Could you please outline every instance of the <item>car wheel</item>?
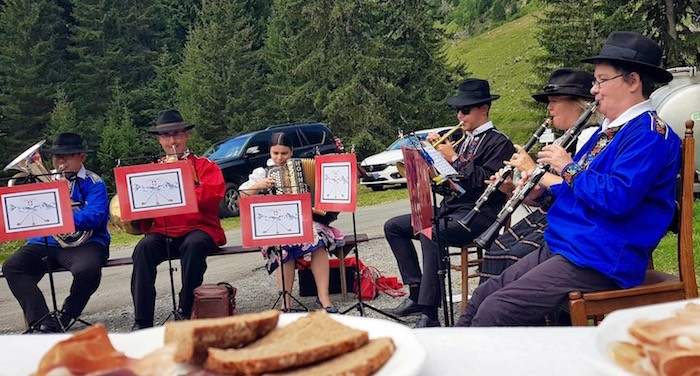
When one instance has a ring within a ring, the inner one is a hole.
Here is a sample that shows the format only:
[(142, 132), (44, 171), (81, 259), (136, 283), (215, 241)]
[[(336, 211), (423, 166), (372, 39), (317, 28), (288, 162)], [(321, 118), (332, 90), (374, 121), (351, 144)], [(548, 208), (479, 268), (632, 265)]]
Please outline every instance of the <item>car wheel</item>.
[(222, 218), (230, 217), (234, 217), (239, 215), (239, 204), (238, 200), (239, 198), (238, 185), (234, 183), (226, 183), (226, 188), (223, 200), (222, 201), (219, 206), (219, 216)]
[(380, 191), (384, 190), (384, 186), (382, 185), (371, 185), (371, 189), (374, 191)]

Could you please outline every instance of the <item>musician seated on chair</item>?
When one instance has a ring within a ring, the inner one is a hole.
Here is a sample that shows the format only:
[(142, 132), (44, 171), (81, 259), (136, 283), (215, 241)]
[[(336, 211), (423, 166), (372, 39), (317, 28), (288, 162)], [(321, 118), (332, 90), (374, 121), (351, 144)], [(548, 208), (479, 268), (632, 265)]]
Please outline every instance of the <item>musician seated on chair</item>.
[[(60, 133), (56, 138), (51, 148), (45, 152), (52, 155), (53, 166), (58, 172), (56, 179), (68, 179), (71, 198), (74, 204), (73, 216), (76, 231), (86, 232), (73, 243), (68, 240), (41, 237), (29, 239), (26, 246), (22, 247), (4, 262), (2, 269), (10, 289), (22, 307), (27, 322), (31, 329), (40, 332), (61, 332), (70, 327), (83, 311), (90, 297), (97, 289), (101, 280), (101, 269), (108, 259), (109, 253), (110, 236), (107, 230), (107, 224), (109, 219), (106, 186), (98, 175), (86, 169), (83, 164), (90, 150), (84, 148), (82, 136), (72, 133)], [(53, 269), (61, 267), (69, 270), (73, 276), (70, 292), (64, 303), (57, 320), (49, 311), (43, 295), (36, 283), (47, 273), (46, 256)], [(48, 240), (48, 250), (44, 243)]]
[[(562, 68), (554, 71), (550, 77), (542, 92), (531, 96), (538, 102), (546, 104), (551, 118), (552, 126), (563, 133), (569, 129), (584, 111), (587, 103), (592, 101), (594, 97), (591, 93), (592, 83), (595, 78), (591, 73), (576, 69)], [(502, 271), (529, 253), (538, 249), (544, 244), (544, 231), (547, 225), (546, 212), (543, 207), (538, 207), (516, 224), (512, 226), (496, 239), (485, 253), (479, 273), (481, 277), (480, 283), (500, 275)], [(601, 120), (599, 114), (594, 114), (588, 121), (586, 126), (566, 151), (572, 155), (583, 146), (595, 131)], [(515, 145), (517, 151), (506, 164), (526, 172), (535, 168), (536, 163), (521, 146)], [(498, 187), (510, 197), (515, 187), (510, 176)], [(497, 178), (498, 174), (491, 177), (489, 183)]]
[[(282, 286), (282, 277), (278, 268), (277, 275), (279, 289), (288, 292), (292, 291), (295, 275), (295, 260), (310, 253), (311, 261), (310, 266), (314, 279), (318, 294), (316, 303), (330, 313), (337, 313), (338, 309), (333, 303), (329, 294), (329, 253), (333, 253), (337, 248), (343, 246), (344, 237), (340, 231), (330, 226), (330, 222), (337, 218), (337, 213), (328, 213), (323, 217), (314, 213), (314, 242), (306, 244), (290, 244), (281, 246), (284, 281), (285, 286)], [(240, 185), (239, 190), (241, 194), (250, 196), (265, 193), (281, 194), (289, 191), (291, 187), (282, 180), (281, 182), (268, 173), (274, 167), (283, 167), (292, 156), (292, 140), (284, 132), (278, 132), (273, 134), (269, 144), (271, 158), (267, 161), (268, 168), (261, 167), (254, 170), (249, 176), (249, 180)], [(268, 272), (271, 273), (279, 266), (280, 256), (269, 247), (263, 247), (262, 252)], [(290, 307), (290, 297), (285, 295), (286, 302), (283, 306)]]
[[(387, 311), (397, 316), (404, 316), (416, 313), (422, 313), (415, 327), (439, 326), (437, 312), (441, 297), (440, 280), (438, 276), (439, 264), (439, 255), (435, 234), (439, 234), (443, 245), (461, 246), (470, 243), (494, 221), (497, 213), (505, 201), (505, 195), (499, 192), (485, 204), (480, 215), (471, 227), (471, 231), (465, 230), (457, 221), (465, 216), (472, 208), (486, 186), (485, 181), (503, 166), (503, 161), (509, 159), (515, 151), (512, 143), (508, 137), (496, 129), (489, 119), (489, 113), (492, 101), (498, 99), (499, 95), (491, 95), (488, 81), (479, 79), (467, 79), (460, 84), (457, 96), (448, 98), (446, 103), (457, 111), (457, 117), (468, 136), (456, 151), (450, 143), (440, 144), (436, 148), (443, 156), (461, 175), (458, 184), (467, 192), (462, 195), (448, 197), (442, 203), (440, 209), (440, 218), (451, 217), (445, 228), (445, 221), (441, 219), (439, 229), (432, 228), (433, 240), (422, 234), (418, 237), (414, 236), (410, 214), (395, 217), (387, 221), (384, 226), (385, 236), (397, 260), (403, 283), (409, 285), (410, 295), (395, 308)], [(418, 256), (412, 239), (418, 239), (421, 241), (423, 273), (419, 266)], [(440, 137), (433, 132), (426, 140), (431, 143), (436, 142)]]
[(549, 173), (540, 183), (541, 189), (532, 192), (530, 197), (549, 207), (544, 247), (522, 258), (496, 278), (491, 279), (477, 288), (458, 322), (457, 326), (499, 326), (538, 325), (544, 315), (556, 309), (566, 309), (568, 292), (575, 290), (585, 292), (634, 287), (641, 284), (652, 252), (666, 231), (674, 213), (675, 185), (680, 163), (680, 139), (665, 122), (658, 117), (648, 99), (655, 83), (668, 83), (673, 76), (661, 67), (662, 49), (653, 41), (635, 32), (612, 32), (597, 56), (581, 59), (595, 65), (595, 78), (591, 92), (599, 102), (599, 112), (606, 117), (597, 131), (573, 158), (560, 146), (548, 145), (538, 155), (538, 162), (551, 166), (561, 177)]
[(156, 269), (157, 265), (168, 259), (166, 235), (170, 240), (170, 257), (180, 257), (182, 286), (179, 295), (178, 313), (181, 318), (189, 318), (194, 300), (194, 289), (202, 284), (204, 274), (207, 268), (206, 257), (209, 252), (226, 243), (226, 238), (218, 216), (218, 207), (224, 196), (225, 184), (222, 173), (217, 164), (208, 159), (194, 155), (189, 150), (187, 145), (193, 125), (186, 123), (177, 109), (170, 109), (160, 113), (157, 118), (156, 126), (148, 131), (156, 136), (166, 156), (160, 162), (165, 163), (179, 160), (188, 161), (193, 170), (198, 208), (198, 212), (189, 214), (155, 218), (141, 221), (142, 229), (148, 229), (145, 236), (138, 242), (133, 253), (133, 272), (131, 280), (131, 291), (134, 304), (135, 317), (134, 330), (153, 326), (156, 292), (155, 287)]

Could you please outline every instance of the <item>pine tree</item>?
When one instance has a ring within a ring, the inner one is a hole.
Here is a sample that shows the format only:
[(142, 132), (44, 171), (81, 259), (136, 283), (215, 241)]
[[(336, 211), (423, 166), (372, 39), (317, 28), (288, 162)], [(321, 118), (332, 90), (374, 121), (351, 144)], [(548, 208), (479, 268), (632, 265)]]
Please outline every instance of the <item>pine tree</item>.
[(263, 108), (266, 98), (262, 92), (266, 74), (266, 70), (261, 50), (263, 33), (258, 28), (262, 23), (251, 10), (266, 1), (233, 2), (225, 0), (204, 0), (198, 14), (197, 22), (189, 35), (185, 48), (181, 74), (177, 79), (179, 91), (178, 106), (186, 120), (197, 125), (192, 134), (191, 144), (195, 150), (201, 150), (209, 144), (232, 134), (262, 125)]
[(50, 120), (51, 125), (49, 129), (48, 138), (54, 139), (57, 134), (69, 132), (72, 133), (81, 133), (81, 129), (74, 106), (68, 99), (66, 92), (64, 90), (60, 89), (57, 94), (53, 109), (51, 113)]
[(273, 114), (277, 121), (325, 120), (335, 133), (346, 138), (346, 143), (356, 143), (359, 155), (374, 152), (396, 136), (397, 129), (409, 131), (447, 123), (454, 115), (445, 109), (444, 98), (455, 90), (451, 79), (457, 72), (447, 68), (440, 50), (440, 33), (432, 27), (436, 17), (436, 9), (425, 2), (405, 0), (387, 1), (337, 1), (313, 0), (303, 2), (292, 0), (281, 0), (274, 3), (268, 31), (266, 56), (271, 72), (268, 91), (278, 109)]
[(43, 0), (7, 0), (0, 7), (0, 131), (3, 147), (0, 153), (0, 160), (9, 160), (28, 147), (42, 135), (47, 126), (57, 85), (61, 83), (65, 76), (65, 58), (62, 49), (65, 44), (66, 32), (65, 22), (62, 18), (64, 10), (51, 1)]

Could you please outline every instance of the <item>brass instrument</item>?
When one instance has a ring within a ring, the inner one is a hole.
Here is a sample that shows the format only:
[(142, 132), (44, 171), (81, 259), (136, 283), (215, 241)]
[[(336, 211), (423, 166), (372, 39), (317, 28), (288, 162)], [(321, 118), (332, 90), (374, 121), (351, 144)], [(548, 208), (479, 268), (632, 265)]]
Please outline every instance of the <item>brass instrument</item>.
[[(11, 169), (20, 171), (11, 178), (8, 182), (8, 186), (12, 186), (36, 182), (47, 182), (61, 180), (65, 178), (64, 166), (60, 166), (56, 169), (48, 171), (43, 164), (39, 150), (41, 146), (46, 142), (42, 140), (25, 151), (2, 169), (6, 171)], [(71, 248), (79, 246), (86, 242), (92, 234), (92, 230), (78, 231), (68, 234), (53, 235), (53, 237), (62, 248)], [(81, 203), (71, 200), (73, 210), (80, 210)], [(69, 191), (72, 192), (72, 186), (69, 182), (70, 187)]]
[[(462, 128), (463, 123), (461, 120), (458, 124), (449, 130), (438, 139), (438, 140), (430, 145), (434, 148), (443, 143), (451, 137), (454, 133)], [(398, 172), (402, 177), (406, 177), (405, 166), (404, 161), (398, 161), (396, 165)], [(466, 139), (466, 132), (462, 132), (462, 137), (452, 143), (452, 147), (455, 148), (462, 142)]]
[(121, 229), (126, 232), (133, 235), (140, 235), (146, 233), (141, 230), (141, 220), (123, 221), (121, 218), (120, 203), (117, 195), (114, 195), (111, 199), (109, 205), (110, 216), (113, 224)]
[[(461, 120), (458, 124), (444, 134), (436, 141), (432, 145), (435, 149), (439, 145), (443, 143), (457, 131), (462, 128), (463, 123)], [(462, 142), (466, 139), (466, 132), (462, 132), (462, 137), (451, 144), (454, 149)]]

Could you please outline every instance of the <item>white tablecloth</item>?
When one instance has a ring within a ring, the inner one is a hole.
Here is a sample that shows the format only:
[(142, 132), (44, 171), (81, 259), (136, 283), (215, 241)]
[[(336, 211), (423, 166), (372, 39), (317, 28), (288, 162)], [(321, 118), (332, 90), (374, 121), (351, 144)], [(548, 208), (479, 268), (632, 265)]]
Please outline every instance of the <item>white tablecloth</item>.
[(581, 346), (591, 346), (595, 328), (590, 327), (580, 328), (440, 328), (416, 329), (415, 333), (420, 343), (426, 348), (428, 356), (426, 363), (420, 375), (508, 375), (559, 375), (570, 376), (597, 375), (586, 362), (582, 355)]
[[(427, 360), (420, 375), (557, 375), (573, 376), (597, 375), (581, 356), (580, 346), (590, 346), (595, 328), (430, 328), (414, 330), (419, 343), (424, 346), (427, 352)], [(0, 335), (0, 375), (26, 375), (35, 369), (41, 357), (53, 344), (68, 335)]]

